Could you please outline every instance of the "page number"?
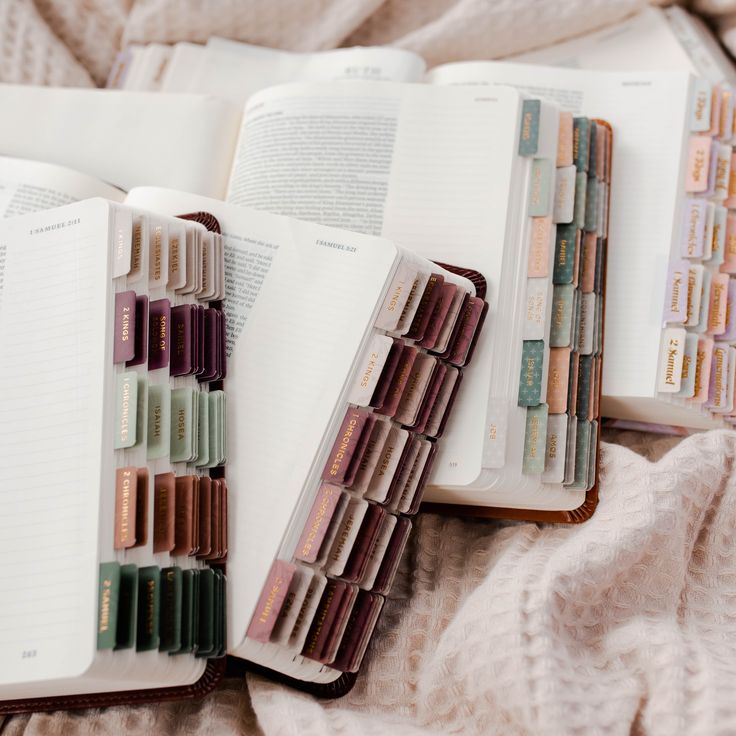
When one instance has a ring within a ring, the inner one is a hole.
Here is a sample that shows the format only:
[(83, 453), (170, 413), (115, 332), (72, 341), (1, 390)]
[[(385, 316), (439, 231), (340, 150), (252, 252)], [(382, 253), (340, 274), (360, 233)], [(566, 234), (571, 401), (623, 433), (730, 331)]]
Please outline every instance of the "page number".
[(28, 649), (30, 650), (23, 650), (22, 653), (22, 657), (23, 659), (30, 658), (35, 658), (37, 654), (37, 650), (33, 649)]

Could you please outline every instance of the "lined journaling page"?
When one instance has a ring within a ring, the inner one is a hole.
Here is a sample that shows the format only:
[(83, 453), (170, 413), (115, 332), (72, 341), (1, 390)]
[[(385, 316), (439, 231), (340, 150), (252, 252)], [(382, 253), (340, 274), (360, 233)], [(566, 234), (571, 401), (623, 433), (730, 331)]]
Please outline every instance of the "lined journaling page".
[(467, 62), (436, 67), (429, 76), (437, 84), (510, 84), (530, 93), (557, 101), (563, 109), (605, 119), (612, 124), (614, 147), (612, 168), (605, 329), (605, 358), (603, 364), (603, 397), (649, 397), (654, 396), (667, 269), (671, 247), (679, 232), (683, 200), (684, 159), (690, 92), (690, 75), (686, 73), (643, 72), (609, 73), (495, 62)]
[(394, 265), (398, 250), (392, 243), (250, 210), (195, 196), (146, 188), (131, 192), (127, 202), (171, 214), (181, 211), (204, 210), (218, 217), (225, 241), (226, 279), (225, 309), (228, 328), (228, 467), (230, 538), (228, 554), (228, 650), (237, 654), (272, 562), (278, 553), (297, 502), (312, 469), (323, 466), (328, 448), (323, 448), (325, 433), (347, 404), (339, 402)]
[(107, 292), (107, 238), (109, 205), (102, 200), (91, 200), (65, 217), (66, 208), (0, 222), (0, 368), (4, 389), (0, 398), (0, 559), (0, 698), (7, 699), (35, 693), (34, 683), (77, 676), (90, 666), (95, 653), (98, 556), (98, 517), (101, 471)]

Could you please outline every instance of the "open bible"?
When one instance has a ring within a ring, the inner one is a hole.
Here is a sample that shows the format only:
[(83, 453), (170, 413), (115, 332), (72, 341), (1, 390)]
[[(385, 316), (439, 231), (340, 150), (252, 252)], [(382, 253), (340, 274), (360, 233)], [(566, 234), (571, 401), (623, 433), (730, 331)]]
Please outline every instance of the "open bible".
[[(427, 500), (454, 505), (460, 510), (513, 516), (512, 508), (527, 517), (577, 521), (587, 517), (595, 507), (595, 487), (602, 336), (602, 300), (612, 143), (615, 138), (607, 124), (560, 113), (556, 105), (504, 88), (482, 91), (472, 87), (416, 85), (369, 81), (275, 86), (251, 96), (244, 109), (238, 134), (229, 153), (229, 175), (209, 192), (231, 203), (392, 239), (434, 262), (455, 264), (483, 273), (488, 283), (489, 325), (478, 347), (430, 478)], [(87, 108), (120, 105), (120, 93), (86, 92)], [(20, 125), (6, 120), (5, 154), (19, 153)], [(106, 168), (102, 158), (95, 173), (120, 185), (118, 161)], [(75, 166), (74, 146), (65, 146), (66, 165)], [(38, 105), (44, 90), (24, 90)], [(145, 105), (145, 96), (134, 95), (129, 104)], [(90, 113), (78, 124), (95, 127)], [(13, 213), (22, 208), (20, 195), (13, 201)], [(26, 165), (15, 160), (13, 172)]]

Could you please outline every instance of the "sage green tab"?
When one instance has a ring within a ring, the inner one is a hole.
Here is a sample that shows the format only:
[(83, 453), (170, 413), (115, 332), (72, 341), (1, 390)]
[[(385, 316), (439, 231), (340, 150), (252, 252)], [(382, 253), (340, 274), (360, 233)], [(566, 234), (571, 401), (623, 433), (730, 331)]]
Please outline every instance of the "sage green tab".
[(210, 415), (209, 404), (209, 397), (207, 392), (201, 391), (198, 396), (199, 407), (198, 418), (198, 450), (196, 464), (199, 467), (207, 467), (209, 463), (210, 451), (210, 424), (209, 419)]
[(555, 255), (554, 259), (553, 284), (569, 284), (573, 282), (575, 274), (574, 271), (578, 236), (578, 230), (575, 224), (570, 224), (566, 225), (558, 225), (556, 231)]
[(577, 172), (575, 182), (575, 196), (574, 215), (573, 222), (578, 228), (583, 229), (585, 224), (587, 193), (587, 174), (584, 172)]
[(189, 388), (179, 388), (171, 390), (171, 431), (170, 458), (172, 462), (189, 462), (193, 459), (194, 447), (194, 419), (195, 389)]
[(148, 383), (144, 374), (138, 374), (137, 401), (136, 426), (136, 446), (145, 445), (147, 438), (147, 433), (148, 415), (147, 411), (148, 399)]
[(132, 648), (135, 644), (137, 613), (138, 579), (138, 567), (134, 564), (127, 564), (120, 567), (120, 589), (116, 643), (115, 650)]
[(182, 647), (182, 610), (183, 578), (182, 569), (178, 567), (168, 567), (161, 571), (160, 619), (159, 630), (159, 650), (163, 652), (176, 652)]
[(530, 184), (529, 191), (528, 214), (531, 216), (548, 216), (551, 212), (552, 201), (551, 197), (553, 177), (555, 171), (553, 165), (552, 161), (545, 159), (534, 159), (532, 163)]
[(541, 398), (544, 352), (544, 340), (528, 340), (523, 342), (518, 401), (518, 406), (534, 406), (540, 403)]
[(118, 374), (116, 380), (115, 434), (114, 441), (114, 449), (124, 449), (133, 447), (136, 443), (138, 388), (138, 375), (134, 370)]
[(215, 604), (215, 578), (213, 569), (204, 569), (199, 571), (199, 623), (197, 656), (211, 656), (215, 650), (215, 633), (214, 626)]
[(180, 648), (175, 651), (170, 651), (170, 654), (179, 654), (190, 653), (194, 651), (195, 643), (194, 629), (195, 625), (195, 578), (198, 574), (197, 570), (182, 570), (181, 601), (180, 634)]
[(120, 566), (118, 562), (100, 563), (99, 573), (97, 646), (97, 650), (114, 649), (116, 642), (117, 620), (119, 603), (120, 585)]
[(524, 99), (522, 107), (522, 117), (518, 153), (522, 156), (530, 156), (536, 154), (538, 149), (538, 143), (540, 122), (541, 104), (540, 100), (534, 99)]
[(590, 129), (590, 122), (587, 118), (581, 117), (575, 117), (573, 123), (573, 157), (574, 163), (578, 171), (587, 171), (588, 167), (589, 159)]
[(594, 359), (592, 355), (584, 355), (580, 357), (578, 379), (576, 406), (576, 415), (581, 419), (587, 419), (590, 410), (591, 386), (593, 379)]
[(154, 385), (148, 387), (148, 419), (147, 456), (149, 460), (167, 457), (170, 451), (171, 437), (171, 388), (167, 385)]
[(546, 444), (548, 409), (546, 403), (527, 408), (526, 419), (524, 453), (522, 467), (522, 472), (529, 475), (541, 475), (544, 471), (546, 455)]
[(147, 566), (139, 569), (138, 586), (138, 604), (136, 650), (143, 651), (158, 649), (159, 643), (160, 591), (160, 570), (158, 566)]
[(551, 320), (550, 341), (550, 347), (570, 347), (573, 322), (573, 312), (575, 288), (572, 284), (554, 285)]

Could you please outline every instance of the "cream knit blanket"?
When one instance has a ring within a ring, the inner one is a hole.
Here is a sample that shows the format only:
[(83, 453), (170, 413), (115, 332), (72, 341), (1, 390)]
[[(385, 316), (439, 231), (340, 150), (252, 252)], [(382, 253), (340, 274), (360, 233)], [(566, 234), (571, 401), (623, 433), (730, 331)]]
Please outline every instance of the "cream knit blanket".
[[(204, 701), (13, 717), (0, 722), (1, 736), (37, 734), (326, 734), (415, 734), (440, 733), (565, 735), (570, 734), (736, 734), (736, 433), (715, 432), (677, 441), (628, 433), (609, 433), (603, 449), (601, 503), (592, 521), (577, 527), (506, 524), (422, 515), (355, 690), (341, 701), (323, 703), (255, 677), (229, 681)], [(103, 83), (118, 47), (127, 42), (203, 40), (212, 33), (301, 51), (345, 44), (391, 43), (416, 50), (432, 63), (464, 58), (491, 58), (540, 46), (617, 20), (641, 6), (644, 0), (314, 0), (108, 0), (0, 0), (0, 81), (86, 86)], [(726, 11), (736, 0), (701, 0), (702, 10)]]

